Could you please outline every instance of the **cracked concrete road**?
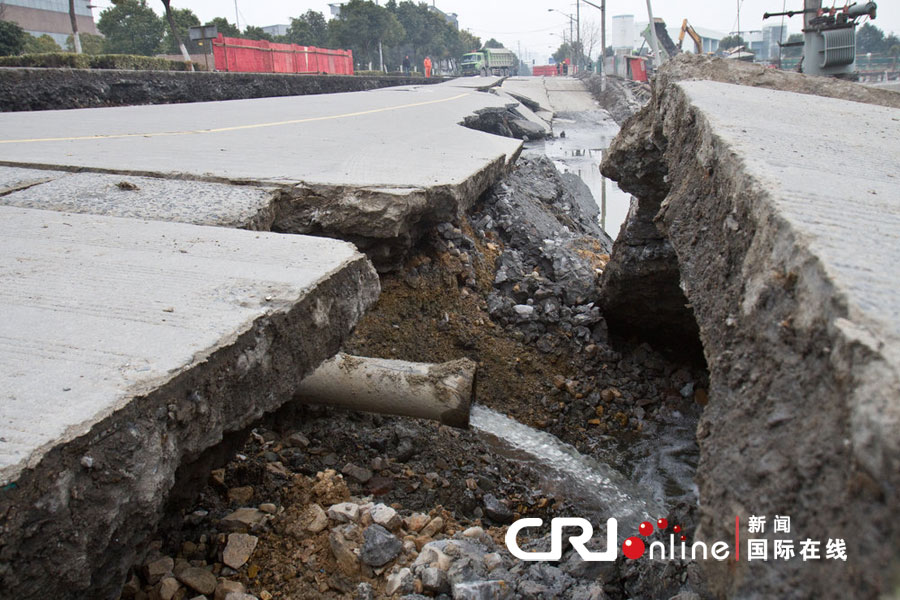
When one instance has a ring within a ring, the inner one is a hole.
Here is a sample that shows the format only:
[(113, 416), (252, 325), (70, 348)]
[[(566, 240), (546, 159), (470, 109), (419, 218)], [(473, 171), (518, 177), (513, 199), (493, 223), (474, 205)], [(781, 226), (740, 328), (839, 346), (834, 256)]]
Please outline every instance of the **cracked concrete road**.
[(503, 90), (532, 99), (539, 103), (541, 107), (553, 113), (596, 111), (600, 108), (589, 91), (581, 80), (567, 77), (516, 77), (505, 80), (502, 85)]
[(493, 83), (492, 78), (470, 78), (437, 85), (407, 86), (352, 93), (200, 103), (0, 114), (0, 163), (12, 166), (44, 166), (267, 183), (422, 188), (458, 184), (498, 159), (515, 157), (521, 142), (466, 129), (458, 123), (479, 109), (505, 106), (510, 100), (479, 91), (476, 87)]

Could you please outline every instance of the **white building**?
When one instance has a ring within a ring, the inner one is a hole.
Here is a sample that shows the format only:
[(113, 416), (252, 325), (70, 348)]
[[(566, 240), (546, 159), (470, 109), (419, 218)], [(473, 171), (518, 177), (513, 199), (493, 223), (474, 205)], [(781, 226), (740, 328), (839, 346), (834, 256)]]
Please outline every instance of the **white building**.
[(616, 15), (612, 17), (611, 28), (611, 45), (613, 49), (632, 49), (636, 35), (634, 15), (626, 14), (621, 15)]
[[(745, 43), (745, 48), (753, 53), (756, 58), (764, 58), (764, 38), (762, 30), (752, 30), (748, 31), (741, 31), (740, 34)], [(736, 32), (731, 35), (735, 35), (738, 33)]]
[(444, 18), (447, 23), (457, 28), (457, 30), (459, 26), (458, 21), (458, 13), (446, 13), (439, 9), (434, 5), (428, 7), (430, 11), (434, 12)]
[(274, 25), (260, 27), (264, 32), (274, 37), (286, 35), (290, 26), (285, 24), (278, 24)]
[(767, 60), (775, 60), (779, 57), (780, 51), (779, 43), (786, 43), (788, 36), (787, 25), (767, 25), (763, 27), (763, 54), (760, 58)]
[(345, 1), (330, 3), (328, 4), (331, 14), (331, 16), (336, 18), (340, 16), (341, 7), (346, 4), (347, 0), (343, 0)]

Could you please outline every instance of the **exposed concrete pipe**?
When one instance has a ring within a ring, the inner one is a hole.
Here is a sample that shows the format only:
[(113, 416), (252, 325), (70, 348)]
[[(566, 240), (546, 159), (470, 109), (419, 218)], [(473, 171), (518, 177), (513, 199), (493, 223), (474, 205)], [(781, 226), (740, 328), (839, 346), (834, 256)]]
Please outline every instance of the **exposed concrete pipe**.
[(420, 363), (353, 356), (340, 353), (321, 365), (301, 382), (296, 395), (298, 401), (305, 404), (323, 404), (367, 412), (431, 419), (453, 427), (468, 428), (470, 408), (475, 396), (476, 364), (467, 358), (438, 364)]

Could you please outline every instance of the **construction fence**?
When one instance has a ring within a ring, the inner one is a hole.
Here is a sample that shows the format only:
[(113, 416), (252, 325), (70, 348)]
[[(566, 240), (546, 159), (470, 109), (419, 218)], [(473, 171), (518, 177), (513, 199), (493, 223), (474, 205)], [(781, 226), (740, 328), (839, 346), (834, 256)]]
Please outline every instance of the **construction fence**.
[(310, 74), (333, 74), (350, 75), (354, 74), (352, 51), (328, 49), (290, 44), (283, 44), (266, 41), (224, 37), (221, 33), (218, 38), (211, 40), (216, 70), (231, 72), (287, 73)]

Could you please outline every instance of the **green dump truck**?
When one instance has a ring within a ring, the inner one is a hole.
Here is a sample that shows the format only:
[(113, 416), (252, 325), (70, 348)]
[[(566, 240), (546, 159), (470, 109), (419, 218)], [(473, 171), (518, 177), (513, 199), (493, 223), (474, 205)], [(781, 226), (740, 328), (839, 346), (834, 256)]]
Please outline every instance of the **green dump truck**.
[(464, 54), (460, 66), (463, 75), (476, 75), (485, 76), (489, 75), (500, 76), (516, 75), (516, 58), (513, 52), (504, 48), (485, 48), (476, 52)]

